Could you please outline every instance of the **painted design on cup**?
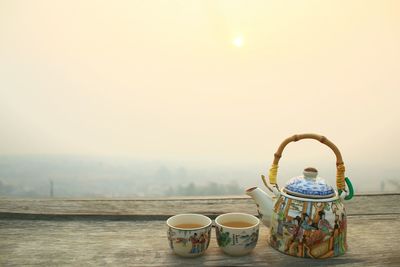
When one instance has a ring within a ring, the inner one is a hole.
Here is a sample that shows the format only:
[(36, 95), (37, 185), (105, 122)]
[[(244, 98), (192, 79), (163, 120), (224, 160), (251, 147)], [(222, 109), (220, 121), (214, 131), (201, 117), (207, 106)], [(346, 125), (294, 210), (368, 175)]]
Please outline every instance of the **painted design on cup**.
[(220, 247), (225, 247), (229, 245), (233, 245), (231, 246), (238, 245), (242, 246), (245, 248), (254, 248), (256, 245), (258, 240), (259, 230), (260, 229), (253, 229), (253, 231), (250, 235), (247, 231), (242, 231), (242, 233), (236, 234), (230, 234), (229, 229), (224, 231), (224, 227), (217, 227), (216, 230), (217, 242)]
[(211, 228), (207, 232), (201, 231), (177, 231), (170, 227), (169, 226), (168, 234), (168, 238), (171, 250), (177, 247), (187, 247), (191, 246), (189, 253), (192, 254), (196, 254), (204, 252), (208, 247), (210, 242)]
[(216, 227), (216, 235), (218, 246), (222, 247), (226, 247), (230, 242), (231, 244), (231, 240), (229, 232), (224, 232), (223, 228)]

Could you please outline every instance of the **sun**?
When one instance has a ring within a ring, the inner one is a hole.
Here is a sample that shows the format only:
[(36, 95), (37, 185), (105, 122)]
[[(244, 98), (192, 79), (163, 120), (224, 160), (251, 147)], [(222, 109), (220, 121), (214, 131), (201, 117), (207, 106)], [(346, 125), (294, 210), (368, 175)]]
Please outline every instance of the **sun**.
[(242, 36), (238, 36), (234, 38), (233, 41), (233, 45), (240, 48), (241, 47), (243, 46), (244, 42), (244, 41)]

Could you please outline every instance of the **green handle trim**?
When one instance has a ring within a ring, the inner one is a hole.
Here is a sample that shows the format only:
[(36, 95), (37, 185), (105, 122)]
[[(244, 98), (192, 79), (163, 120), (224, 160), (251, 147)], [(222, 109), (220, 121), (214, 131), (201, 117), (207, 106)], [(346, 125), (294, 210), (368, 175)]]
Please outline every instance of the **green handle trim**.
[[(354, 193), (354, 189), (350, 180), (348, 177), (345, 177), (345, 181), (349, 190), (349, 194), (343, 199), (348, 200), (349, 200), (353, 198)], [(338, 192), (339, 190), (339, 196), (342, 192), (343, 191), (339, 189)]]

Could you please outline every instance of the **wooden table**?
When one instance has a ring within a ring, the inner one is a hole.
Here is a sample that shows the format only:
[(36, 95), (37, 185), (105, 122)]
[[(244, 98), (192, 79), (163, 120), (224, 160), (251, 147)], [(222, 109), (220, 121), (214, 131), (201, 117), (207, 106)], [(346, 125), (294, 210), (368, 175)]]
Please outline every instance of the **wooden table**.
[(54, 199), (31, 200), (13, 199), (0, 199), (0, 266), (27, 266), (32, 265), (55, 266), (66, 265), (71, 266), (94, 266), (103, 265), (126, 266), (191, 266), (195, 265), (218, 266), (323, 266), (335, 265), (356, 266), (400, 266), (400, 194), (390, 194), (386, 195), (359, 195), (345, 204), (348, 214), (348, 237), (349, 251), (344, 256), (322, 260), (301, 259), (281, 254), (267, 245), (268, 229), (262, 225), (259, 242), (251, 255), (240, 257), (231, 257), (224, 254), (218, 248), (213, 231), (210, 247), (204, 256), (192, 259), (180, 258), (171, 252), (167, 241), (165, 219), (172, 215), (180, 213), (201, 213), (213, 218), (222, 213), (237, 211), (256, 214), (256, 207), (252, 200), (246, 197), (174, 199), (144, 200), (76, 200)]

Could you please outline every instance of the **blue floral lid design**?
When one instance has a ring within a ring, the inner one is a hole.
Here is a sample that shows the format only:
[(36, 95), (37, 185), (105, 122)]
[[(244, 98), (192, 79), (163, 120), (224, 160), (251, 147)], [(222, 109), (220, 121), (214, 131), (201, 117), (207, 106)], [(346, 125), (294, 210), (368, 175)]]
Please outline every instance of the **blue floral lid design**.
[(331, 197), (335, 195), (335, 191), (331, 186), (326, 183), (324, 179), (317, 177), (318, 171), (314, 168), (306, 168), (303, 172), (303, 176), (295, 177), (289, 180), (283, 189), (289, 194), (302, 197), (317, 198), (326, 198)]

